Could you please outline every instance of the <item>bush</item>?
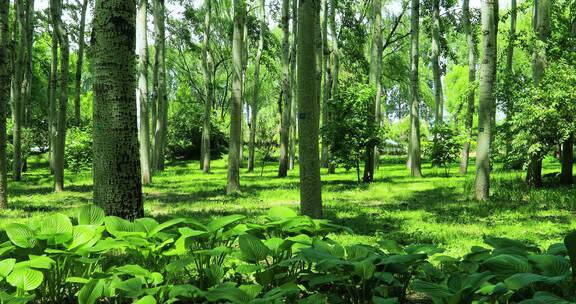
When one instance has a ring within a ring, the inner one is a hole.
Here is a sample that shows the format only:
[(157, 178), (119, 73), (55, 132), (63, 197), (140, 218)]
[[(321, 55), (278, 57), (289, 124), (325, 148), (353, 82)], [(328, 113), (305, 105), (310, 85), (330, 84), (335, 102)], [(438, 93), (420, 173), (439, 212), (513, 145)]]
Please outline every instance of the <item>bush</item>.
[(92, 136), (92, 131), (91, 127), (82, 128), (72, 127), (68, 129), (66, 138), (65, 153), (65, 167), (71, 171), (77, 173), (83, 170), (87, 170), (92, 168), (93, 157)]
[(442, 124), (435, 126), (431, 129), (431, 133), (434, 134), (433, 143), (426, 148), (424, 152), (431, 162), (432, 166), (435, 166), (444, 168), (447, 175), (449, 174), (451, 165), (459, 159), (463, 146), (463, 142), (458, 135), (457, 130), (455, 130), (446, 124), (442, 123)]

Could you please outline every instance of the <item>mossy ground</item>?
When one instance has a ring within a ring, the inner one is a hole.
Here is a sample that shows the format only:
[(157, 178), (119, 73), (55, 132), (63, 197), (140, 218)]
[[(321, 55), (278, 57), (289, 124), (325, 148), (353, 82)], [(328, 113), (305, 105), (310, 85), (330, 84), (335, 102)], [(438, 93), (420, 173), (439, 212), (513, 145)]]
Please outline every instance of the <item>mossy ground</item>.
[[(411, 178), (401, 158), (388, 158), (383, 160), (374, 183), (367, 185), (356, 183), (356, 173), (340, 170), (333, 175), (322, 174), (325, 216), (337, 223), (351, 227), (356, 234), (333, 236), (345, 243), (358, 242), (375, 243), (380, 239), (394, 239), (401, 243), (434, 243), (446, 249), (449, 255), (462, 255), (474, 245), (481, 245), (484, 234), (532, 241), (543, 247), (561, 240), (566, 232), (576, 227), (576, 188), (557, 186), (552, 176), (561, 169), (557, 161), (550, 159), (545, 162), (543, 174), (548, 175), (545, 189), (529, 190), (523, 184), (524, 172), (505, 172), (497, 165), (493, 171), (492, 201), (481, 203), (471, 200), (473, 185), (473, 165), (467, 176), (459, 176), (455, 163), (450, 175), (445, 174), (444, 169), (432, 168), (427, 163), (423, 165), (424, 179)], [(205, 221), (212, 217), (240, 212), (254, 219), (272, 206), (281, 205), (298, 208), (298, 170), (289, 172), (288, 178), (276, 178), (277, 163), (267, 163), (261, 176), (260, 166), (254, 174), (241, 171), (242, 194), (233, 196), (225, 196), (226, 176), (225, 161), (213, 162), (213, 174), (202, 174), (198, 162), (175, 162), (170, 164), (165, 171), (155, 176), (153, 185), (145, 187), (146, 214), (160, 219), (184, 216), (192, 217)], [(52, 181), (44, 158), (36, 157), (30, 160), (30, 170), (23, 176), (23, 182), (9, 182), (10, 208), (0, 212), (0, 229), (10, 222), (27, 220), (32, 217), (41, 217), (57, 212), (73, 215), (76, 207), (91, 202), (92, 181), (90, 171), (66, 175), (66, 192), (52, 193)]]

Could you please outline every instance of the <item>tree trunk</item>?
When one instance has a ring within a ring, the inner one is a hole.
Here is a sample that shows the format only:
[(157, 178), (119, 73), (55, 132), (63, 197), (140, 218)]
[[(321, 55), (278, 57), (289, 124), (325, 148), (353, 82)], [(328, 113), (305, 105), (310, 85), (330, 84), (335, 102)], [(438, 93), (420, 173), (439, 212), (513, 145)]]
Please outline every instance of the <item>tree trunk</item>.
[[(331, 98), (332, 74), (330, 63), (330, 50), (328, 44), (328, 38), (329, 4), (329, 0), (323, 0), (323, 13), (322, 34), (323, 56), (323, 72), (324, 78), (322, 108), (322, 128), (326, 128), (329, 122), (328, 111), (328, 103)], [(321, 160), (321, 166), (324, 168), (328, 168), (329, 164), (329, 147), (326, 141), (322, 139)]]
[(78, 36), (78, 57), (76, 67), (75, 82), (74, 115), (74, 126), (81, 126), (81, 101), (80, 97), (81, 93), (82, 75), (85, 42), (84, 37), (85, 31), (86, 15), (88, 4), (88, 0), (83, 0), (81, 11), (81, 15), (79, 31)]
[[(335, 100), (339, 100), (339, 83), (340, 61), (340, 54), (337, 29), (336, 18), (337, 9), (336, 11), (337, 0), (331, 0), (330, 11), (330, 29), (332, 38), (333, 50), (333, 59), (332, 57), (333, 65), (332, 87), (331, 90), (331, 98)], [(335, 163), (331, 161), (331, 153), (329, 153), (329, 159), (328, 174), (334, 174), (336, 169)]]
[(49, 107), (48, 111), (49, 121), (49, 143), (50, 147), (49, 160), (50, 167), (52, 174), (54, 171), (54, 147), (55, 141), (56, 119), (56, 100), (58, 77), (58, 66), (59, 62), (58, 55), (58, 40), (56, 30), (54, 26), (54, 22), (55, 21), (51, 20), (52, 25), (51, 64), (50, 70), (49, 93)]
[[(516, 31), (517, 9), (517, 4), (516, 0), (511, 0), (510, 16), (510, 20), (509, 39), (507, 48), (506, 73), (509, 78), (514, 74), (513, 65), (514, 49), (514, 45), (516, 37)], [(512, 117), (514, 113), (514, 100), (510, 98), (511, 99), (507, 100), (505, 111), (506, 116), (506, 120), (509, 122)], [(512, 149), (512, 141), (507, 141), (505, 148), (505, 155), (508, 156)]]
[(562, 160), (561, 179), (561, 183), (565, 185), (571, 185), (573, 182), (573, 152), (574, 136), (570, 136), (569, 138), (562, 143)]
[(250, 119), (251, 119), (250, 127), (249, 144), (248, 172), (253, 172), (255, 165), (255, 144), (257, 125), (257, 118), (259, 106), (260, 92), (261, 83), (260, 82), (260, 64), (264, 48), (264, 31), (266, 27), (265, 2), (264, 0), (259, 0), (260, 11), (259, 15), (260, 21), (260, 28), (258, 48), (255, 60), (254, 75), (254, 85), (253, 96)]
[(443, 96), (443, 91), (441, 77), (440, 62), (440, 0), (433, 0), (432, 24), (431, 63), (432, 67), (434, 88), (435, 108), (435, 124), (440, 125), (443, 120), (443, 105), (444, 101)]
[(22, 98), (23, 100), (22, 91), (25, 69), (25, 58), (26, 38), (27, 34), (25, 29), (26, 25), (25, 10), (26, 8), (24, 0), (19, 0), (14, 3), (16, 12), (15, 16), (16, 20), (14, 31), (15, 49), (16, 53), (13, 58), (15, 58), (14, 67), (14, 77), (12, 83), (12, 109), (13, 131), (13, 179), (20, 182), (22, 173)]
[(155, 44), (157, 55), (155, 58), (157, 59), (156, 66), (158, 70), (157, 74), (156, 103), (157, 108), (156, 127), (154, 131), (154, 165), (156, 170), (163, 171), (165, 166), (165, 152), (167, 132), (168, 116), (168, 108), (166, 76), (165, 40), (165, 0), (153, 0), (153, 6), (155, 30)]
[(243, 84), (243, 72), (244, 28), (246, 8), (244, 0), (234, 0), (234, 22), (233, 41), (232, 54), (233, 65), (232, 96), (230, 108), (230, 132), (229, 149), (228, 170), (227, 193), (232, 194), (240, 191), (240, 147), (242, 143), (242, 135), (241, 131), (242, 127)]
[[(373, 9), (372, 32), (372, 41), (370, 63), (370, 84), (375, 90), (375, 98), (373, 103), (369, 109), (373, 118), (370, 122), (370, 124), (379, 124), (379, 114), (377, 109), (380, 105), (381, 91), (381, 72), (382, 50), (382, 0), (373, 0)], [(366, 148), (366, 155), (363, 179), (363, 183), (369, 183), (374, 180), (375, 160), (375, 149), (378, 149), (373, 143), (369, 143)]]
[(11, 59), (10, 48), (9, 16), (10, 2), (9, 0), (0, 0), (0, 210), (4, 209), (8, 206), (7, 187), (7, 166), (6, 143), (6, 114), (7, 102), (10, 98), (10, 87), (12, 68), (10, 63)]
[(149, 185), (152, 181), (150, 158), (150, 123), (149, 116), (148, 85), (148, 54), (147, 31), (147, 14), (148, 0), (140, 0), (137, 13), (137, 41), (139, 65), (138, 82), (138, 95), (139, 113), (140, 115), (139, 126), (140, 159), (141, 165), (142, 185)]
[(300, 159), (300, 185), (301, 213), (314, 218), (322, 218), (322, 203), (320, 169), (318, 132), (319, 126), (319, 108), (317, 104), (317, 90), (319, 90), (317, 79), (317, 67), (315, 51), (317, 41), (316, 32), (320, 0), (299, 0), (298, 36), (298, 61), (299, 65), (297, 74), (298, 90), (298, 115), (300, 127), (298, 131), (300, 147), (299, 151)]
[(297, 55), (297, 45), (298, 23), (298, 0), (292, 0), (292, 38), (290, 54), (291, 61), (290, 62), (291, 95), (290, 120), (290, 136), (289, 145), (290, 149), (289, 162), (289, 169), (294, 169), (296, 156), (296, 144), (298, 140), (297, 132), (298, 134), (297, 107), (297, 85), (296, 81)]
[(476, 43), (471, 24), (471, 21), (469, 5), (469, 0), (463, 0), (463, 18), (464, 26), (468, 47), (468, 65), (469, 69), (468, 74), (468, 82), (467, 107), (465, 125), (466, 138), (462, 152), (462, 156), (460, 166), (460, 173), (464, 175), (467, 173), (472, 133), (475, 102), (475, 97), (474, 84), (476, 80)]
[[(21, 122), (22, 128), (27, 128), (30, 120), (31, 110), (32, 91), (33, 69), (33, 53), (34, 25), (35, 14), (34, 11), (34, 0), (28, 0), (26, 3), (26, 7), (25, 18), (26, 26), (24, 30), (26, 33), (25, 57), (24, 62), (25, 62), (22, 88), (21, 117)], [(24, 151), (22, 159), (22, 171), (27, 172), (27, 155), (29, 151)]]
[(282, 15), (281, 26), (283, 34), (281, 59), (282, 63), (282, 94), (283, 100), (281, 112), (280, 145), (280, 155), (278, 177), (287, 177), (288, 163), (289, 134), (291, 118), (291, 105), (292, 97), (290, 73), (290, 46), (289, 42), (290, 32), (290, 0), (282, 0)]
[(496, 25), (498, 18), (498, 0), (485, 0), (482, 4), (481, 15), (482, 31), (483, 35), (482, 44), (483, 52), (480, 70), (480, 92), (478, 122), (478, 140), (476, 158), (475, 198), (483, 202), (489, 198), (490, 178), (490, 150), (492, 134), (492, 114), (495, 102), (494, 92), (497, 58), (497, 36)]
[(211, 169), (211, 128), (212, 106), (214, 99), (214, 90), (212, 77), (213, 61), (210, 49), (211, 29), (212, 0), (204, 0), (205, 12), (203, 45), (203, 58), (202, 66), (205, 85), (205, 98), (203, 122), (200, 165), (204, 173), (210, 173)]
[[(550, 8), (551, 4), (551, 0), (538, 0), (536, 3), (536, 15), (534, 27), (537, 41), (534, 48), (532, 60), (532, 66), (533, 78), (535, 86), (538, 86), (543, 77), (547, 65), (546, 44), (550, 36), (551, 32)], [(538, 188), (542, 186), (542, 179), (541, 175), (542, 163), (542, 159), (544, 155), (535, 154), (530, 156), (526, 181), (529, 187), (534, 187)]]
[(419, 62), (419, 18), (420, 12), (419, 5), (419, 0), (411, 0), (412, 5), (411, 12), (411, 93), (411, 116), (410, 122), (411, 128), (410, 135), (409, 154), (411, 175), (415, 177), (421, 177), (421, 160), (420, 137), (419, 105), (420, 101), (419, 80), (418, 68)]
[(143, 217), (143, 205), (137, 124), (137, 113), (135, 96), (136, 86), (136, 70), (134, 54), (136, 33), (136, 0), (97, 0), (94, 13), (92, 43), (93, 52), (94, 102), (94, 202), (105, 210), (108, 215), (113, 215), (128, 219)]

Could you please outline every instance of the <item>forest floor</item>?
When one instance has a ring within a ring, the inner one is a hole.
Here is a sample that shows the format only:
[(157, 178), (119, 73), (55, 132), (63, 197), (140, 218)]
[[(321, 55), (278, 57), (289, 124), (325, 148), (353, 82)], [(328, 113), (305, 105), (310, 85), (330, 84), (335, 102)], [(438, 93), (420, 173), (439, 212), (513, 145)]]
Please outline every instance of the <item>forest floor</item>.
[[(493, 197), (490, 202), (480, 203), (471, 200), (473, 185), (473, 163), (467, 176), (459, 176), (455, 163), (449, 176), (445, 174), (444, 169), (430, 168), (430, 164), (423, 164), (424, 179), (411, 178), (401, 158), (387, 158), (382, 161), (374, 183), (367, 185), (357, 183), (355, 172), (340, 170), (334, 175), (323, 174), (323, 197), (326, 217), (337, 223), (351, 227), (355, 234), (332, 236), (345, 243), (358, 242), (374, 244), (383, 239), (394, 239), (401, 243), (434, 243), (446, 249), (447, 254), (459, 256), (467, 252), (472, 245), (481, 245), (484, 235), (507, 237), (532, 241), (544, 248), (553, 243), (560, 242), (567, 231), (576, 228), (576, 187), (558, 187), (551, 177), (544, 189), (530, 190), (523, 185), (524, 172), (503, 172), (497, 165), (493, 173), (492, 191)], [(225, 195), (226, 175), (225, 162), (221, 160), (213, 163), (213, 173), (207, 175), (200, 172), (198, 162), (175, 162), (167, 166), (166, 171), (155, 176), (153, 185), (144, 187), (146, 203), (145, 207), (146, 215), (162, 219), (187, 216), (206, 221), (212, 217), (236, 213), (256, 218), (272, 206), (281, 205), (297, 208), (299, 203), (298, 171), (290, 171), (287, 179), (276, 178), (277, 163), (267, 163), (261, 176), (260, 166), (255, 173), (241, 173), (242, 194), (232, 196)], [(32, 217), (41, 217), (57, 212), (73, 215), (77, 207), (92, 201), (92, 185), (90, 171), (67, 175), (66, 192), (52, 193), (52, 180), (45, 161), (34, 157), (30, 162), (30, 170), (23, 176), (23, 182), (9, 182), (9, 209), (0, 213), (0, 229), (10, 222), (25, 221)], [(560, 170), (556, 160), (546, 160), (543, 173), (551, 176)]]

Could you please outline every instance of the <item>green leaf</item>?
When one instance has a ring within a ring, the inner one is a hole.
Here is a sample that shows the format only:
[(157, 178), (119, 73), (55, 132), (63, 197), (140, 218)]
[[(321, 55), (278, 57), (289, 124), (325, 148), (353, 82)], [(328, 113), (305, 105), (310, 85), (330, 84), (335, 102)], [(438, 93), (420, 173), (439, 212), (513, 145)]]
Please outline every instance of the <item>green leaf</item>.
[(139, 278), (130, 278), (130, 279), (123, 281), (116, 285), (116, 288), (120, 290), (124, 291), (126, 297), (134, 298), (143, 295), (144, 291), (142, 287), (143, 283), (141, 279)]
[(43, 273), (40, 271), (25, 267), (23, 268), (15, 268), (12, 272), (6, 279), (8, 283), (12, 286), (25, 291), (31, 291), (36, 289), (42, 284), (44, 277)]
[(81, 288), (77, 295), (79, 304), (94, 304), (99, 298), (103, 296), (105, 284), (105, 281), (101, 279), (97, 280), (93, 280), (88, 283)]
[(170, 288), (169, 297), (172, 298), (186, 298), (188, 299), (196, 297), (203, 296), (204, 292), (197, 287), (192, 285), (187, 284), (185, 285), (177, 285), (173, 286)]
[(40, 232), (37, 238), (47, 240), (48, 243), (52, 245), (62, 244), (72, 239), (73, 235), (73, 226), (70, 219), (66, 216), (62, 214), (58, 213), (53, 215), (47, 216), (41, 226)]
[(297, 303), (300, 304), (328, 304), (328, 300), (326, 296), (324, 295), (319, 294), (315, 294), (303, 299), (298, 301)]
[(118, 238), (122, 238), (122, 237), (134, 235), (145, 236), (145, 233), (136, 231), (136, 225), (131, 222), (121, 218), (113, 216), (107, 216), (104, 221), (106, 229), (110, 234)]
[(22, 224), (16, 223), (12, 223), (7, 225), (5, 229), (9, 239), (15, 246), (22, 248), (33, 248), (36, 244), (36, 237), (34, 232), (29, 227)]
[(160, 224), (150, 231), (149, 235), (152, 236), (154, 236), (160, 232), (170, 227), (181, 223), (185, 221), (185, 219), (181, 218), (175, 218)]
[(568, 301), (552, 293), (539, 291), (540, 292), (536, 292), (532, 299), (522, 301), (517, 304), (573, 304), (573, 302)]
[(0, 246), (0, 257), (1, 257), (5, 254), (10, 252), (14, 250), (16, 247), (12, 245), (13, 244), (9, 241)]
[(226, 300), (231, 302), (235, 304), (241, 304), (251, 302), (249, 301), (253, 299), (247, 293), (240, 289), (236, 287), (224, 286), (226, 287), (221, 287), (213, 289), (209, 291), (205, 295), (206, 299), (212, 302), (214, 302)]
[(448, 299), (454, 296), (454, 293), (450, 292), (446, 287), (440, 285), (427, 282), (420, 280), (415, 280), (412, 285), (413, 290), (419, 292), (423, 293), (437, 302), (444, 302), (439, 300)]
[(267, 214), (267, 216), (270, 220), (275, 221), (285, 220), (290, 218), (297, 217), (298, 215), (295, 210), (285, 207), (280, 206), (276, 206), (271, 208), (270, 208)]
[(135, 229), (137, 231), (142, 232), (149, 236), (151, 236), (150, 232), (156, 228), (159, 224), (155, 219), (149, 218), (139, 218), (134, 221)]
[(283, 239), (279, 238), (271, 238), (265, 240), (264, 243), (270, 250), (272, 254), (272, 255), (277, 256), (281, 255), (284, 250), (285, 250), (284, 246), (285, 242)]
[(220, 229), (225, 227), (226, 226), (245, 218), (245, 216), (243, 215), (228, 215), (230, 216), (220, 217), (215, 219), (210, 222), (206, 227), (208, 232), (215, 232)]
[(372, 259), (365, 259), (365, 260), (357, 262), (353, 262), (355, 273), (365, 280), (370, 279), (374, 274), (375, 269), (375, 265), (373, 263)]
[(0, 303), (5, 304), (25, 304), (30, 302), (35, 299), (35, 295), (30, 295), (20, 296), (20, 297), (9, 294), (6, 293), (0, 290)]
[(249, 234), (239, 236), (239, 246), (243, 256), (247, 261), (252, 262), (258, 262), (263, 260), (267, 258), (267, 256), (271, 253), (270, 251), (259, 238)]
[(99, 226), (104, 223), (105, 213), (103, 209), (95, 205), (86, 205), (81, 207), (78, 213), (78, 223), (81, 225), (92, 225)]
[(564, 240), (564, 243), (567, 250), (571, 265), (573, 278), (576, 278), (576, 231), (573, 231), (566, 236)]
[(45, 256), (41, 256), (29, 255), (29, 260), (27, 261), (20, 262), (15, 265), (15, 268), (24, 268), (26, 267), (40, 269), (44, 269), (48, 270), (52, 268), (52, 266), (56, 263), (54, 260), (49, 257)]
[(73, 236), (71, 242), (67, 246), (68, 249), (71, 250), (86, 244), (91, 241), (95, 241), (94, 239), (97, 235), (96, 227), (91, 225), (79, 225), (73, 227)]
[(486, 267), (491, 271), (497, 274), (510, 275), (518, 273), (528, 273), (532, 271), (532, 267), (531, 266), (526, 259), (514, 255), (502, 254), (500, 255), (494, 256), (487, 259), (483, 264)]
[(248, 294), (251, 299), (252, 299), (256, 298), (263, 288), (261, 285), (253, 284), (249, 284), (247, 285), (241, 285), (239, 288), (247, 294)]
[(541, 274), (552, 277), (557, 276), (570, 275), (570, 264), (568, 260), (563, 256), (551, 255), (532, 255), (528, 257), (528, 260), (535, 264), (536, 268), (540, 271)]
[(140, 299), (133, 303), (136, 304), (155, 304), (157, 303), (154, 297), (150, 295), (148, 295)]
[(149, 277), (151, 273), (149, 271), (138, 265), (123, 265), (125, 266), (116, 267), (115, 270), (120, 273), (127, 274), (132, 276), (136, 276)]
[(536, 274), (530, 273), (519, 273), (511, 276), (507, 278), (504, 282), (508, 288), (514, 290), (518, 290), (528, 286), (535, 283), (541, 283), (551, 285), (557, 284), (565, 279), (565, 276), (557, 277), (548, 277)]
[(399, 303), (398, 298), (383, 298), (375, 296), (372, 299), (374, 304), (397, 304)]
[(16, 259), (8, 259), (0, 261), (0, 281), (8, 276), (13, 269), (15, 264), (16, 264)]

